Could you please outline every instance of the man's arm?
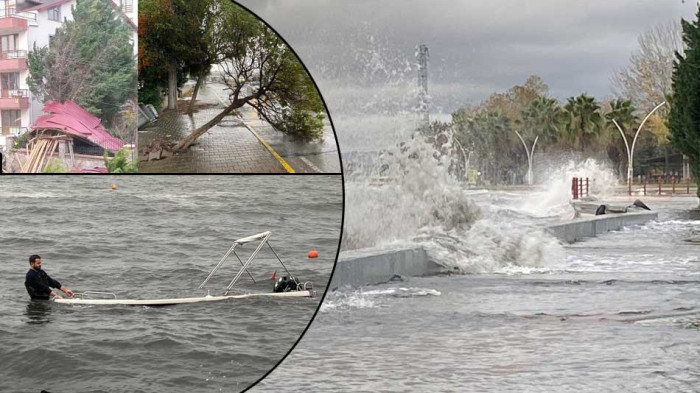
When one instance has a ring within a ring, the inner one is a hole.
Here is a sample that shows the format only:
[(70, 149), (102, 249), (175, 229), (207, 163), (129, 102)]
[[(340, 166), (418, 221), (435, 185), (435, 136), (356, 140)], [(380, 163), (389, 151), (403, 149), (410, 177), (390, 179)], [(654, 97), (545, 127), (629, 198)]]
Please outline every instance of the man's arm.
[(60, 289), (62, 291), (68, 296), (71, 297), (75, 296), (74, 295), (73, 291), (69, 289), (64, 286), (61, 286)]
[[(54, 288), (60, 289), (63, 292), (70, 297), (73, 297), (74, 295), (73, 291), (72, 291), (66, 287), (61, 285), (59, 282), (53, 279), (49, 276), (47, 274), (48, 281), (50, 286)], [(52, 291), (50, 297), (58, 296), (58, 298), (63, 298)]]

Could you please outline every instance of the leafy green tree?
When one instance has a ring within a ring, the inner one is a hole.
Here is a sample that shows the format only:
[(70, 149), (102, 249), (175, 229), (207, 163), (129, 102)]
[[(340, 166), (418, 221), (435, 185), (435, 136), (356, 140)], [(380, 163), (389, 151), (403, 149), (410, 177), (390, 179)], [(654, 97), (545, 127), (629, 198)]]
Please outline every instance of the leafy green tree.
[(618, 168), (618, 176), (624, 179), (626, 176), (625, 166), (627, 162), (627, 149), (618, 129), (613, 122), (614, 119), (622, 130), (626, 137), (627, 143), (631, 144), (639, 122), (639, 118), (636, 114), (636, 109), (631, 100), (627, 100), (619, 98), (609, 102), (610, 108), (604, 115), (605, 121), (604, 130), (605, 128), (606, 143), (608, 156)]
[(64, 161), (59, 158), (52, 158), (45, 167), (42, 173), (65, 173), (69, 172), (69, 171), (64, 162)]
[(490, 112), (482, 110), (475, 112), (470, 112), (463, 108), (452, 114), (452, 121), (454, 136), (465, 149), (473, 153), (471, 159), (472, 167), (478, 168), (481, 173), (480, 179), (486, 182), (498, 184), (506, 182), (510, 174), (518, 172), (518, 168), (522, 168), (522, 161), (524, 154), (522, 147), (511, 127), (511, 120), (505, 115), (497, 111)]
[(52, 101), (63, 103), (67, 100), (74, 101), (91, 113), (109, 123), (117, 114), (122, 104), (134, 96), (137, 78), (129, 27), (116, 12), (109, 2), (98, 0), (79, 0), (72, 9), (73, 20), (65, 22), (56, 32), (48, 47), (34, 49), (28, 57), (29, 65), (29, 74), (27, 81), (30, 91), (45, 102)]
[(549, 88), (539, 76), (531, 75), (527, 79), (523, 85), (516, 85), (510, 88), (504, 93), (493, 93), (481, 107), (487, 111), (497, 111), (509, 118), (512, 126), (519, 128), (523, 126), (524, 119), (522, 118), (524, 112), (535, 99), (547, 96)]
[[(695, 180), (700, 184), (700, 8), (693, 23), (682, 19), (683, 38), (686, 48), (684, 55), (677, 53), (674, 64), (673, 81), (673, 96), (668, 98), (671, 105), (668, 123), (670, 130), (670, 137), (672, 144), (678, 148), (688, 157), (692, 173)], [(698, 196), (700, 196), (700, 187), (698, 187)]]
[(321, 98), (310, 77), (300, 62), (279, 36), (253, 15), (237, 5), (224, 1), (219, 1), (221, 19), (216, 22), (221, 25), (219, 37), (222, 43), (220, 63), (223, 69), (223, 79), (231, 92), (229, 96), (230, 104), (220, 113), (211, 120), (193, 132), (175, 146), (174, 151), (184, 150), (230, 113), (246, 104), (256, 109), (258, 114), (278, 130), (306, 139), (321, 138), (323, 131), (323, 122), (325, 111)]
[(138, 172), (137, 164), (129, 162), (128, 157), (132, 152), (130, 149), (125, 147), (119, 150), (112, 159), (109, 159), (107, 151), (104, 152), (104, 159), (105, 165), (109, 173), (134, 173)]
[(199, 90), (206, 76), (210, 74), (213, 65), (219, 62), (222, 52), (226, 48), (223, 39), (226, 33), (221, 29), (225, 27), (220, 21), (229, 10), (229, 5), (213, 0), (183, 1), (179, 0), (181, 13), (185, 16), (182, 27), (189, 32), (187, 36), (189, 43), (181, 49), (185, 70), (190, 77), (194, 78), (196, 82), (188, 110), (189, 114), (193, 112)]
[(564, 124), (566, 118), (566, 114), (555, 99), (539, 96), (533, 100), (523, 112), (524, 131), (531, 136), (538, 135), (540, 143), (547, 145), (551, 145), (557, 143), (562, 137), (562, 132)]
[(579, 96), (568, 98), (564, 108), (566, 112), (566, 120), (565, 125), (568, 137), (574, 148), (580, 150), (584, 151), (592, 146), (595, 140), (600, 134), (603, 124), (603, 117), (600, 111), (600, 107), (595, 98), (589, 97), (584, 93)]

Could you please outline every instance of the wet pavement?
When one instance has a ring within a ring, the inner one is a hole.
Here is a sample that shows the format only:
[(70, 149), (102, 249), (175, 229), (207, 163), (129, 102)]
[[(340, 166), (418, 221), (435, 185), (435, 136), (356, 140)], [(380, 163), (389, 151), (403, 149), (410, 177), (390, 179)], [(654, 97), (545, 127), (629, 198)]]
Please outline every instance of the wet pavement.
[[(186, 152), (159, 160), (146, 161), (142, 160), (139, 164), (140, 173), (283, 173), (290, 172), (303, 173), (341, 173), (339, 156), (334, 133), (328, 121), (325, 129), (323, 140), (310, 142), (301, 140), (278, 131), (259, 117), (253, 108), (244, 106), (215, 126), (197, 140)], [(140, 132), (139, 141), (139, 153), (144, 154), (146, 147), (155, 139), (174, 142), (180, 140), (199, 126), (205, 123), (220, 113), (224, 106), (226, 95), (224, 84), (210, 83), (201, 88), (197, 101), (197, 110), (191, 116), (184, 114), (179, 110), (164, 110), (157, 121)], [(181, 101), (180, 105), (187, 105)]]

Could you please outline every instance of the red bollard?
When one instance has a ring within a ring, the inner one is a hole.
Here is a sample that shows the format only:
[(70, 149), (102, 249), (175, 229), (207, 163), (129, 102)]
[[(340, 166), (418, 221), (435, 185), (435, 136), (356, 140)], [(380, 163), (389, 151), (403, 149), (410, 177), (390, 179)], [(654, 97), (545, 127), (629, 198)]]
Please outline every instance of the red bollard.
[(579, 198), (583, 198), (584, 197), (583, 190), (583, 178), (579, 178)]
[(658, 194), (660, 197), (661, 193), (661, 188), (662, 184), (661, 180), (661, 176), (659, 176), (657, 177), (658, 183)]
[(589, 178), (587, 177), (585, 182), (586, 186), (585, 190), (586, 192), (586, 196), (590, 195), (589, 194)]
[(572, 187), (571, 185), (572, 196), (574, 200), (578, 199), (578, 194), (577, 179), (578, 178), (574, 177), (572, 179)]
[(643, 178), (643, 195), (646, 196), (647, 194), (647, 179), (645, 175)]

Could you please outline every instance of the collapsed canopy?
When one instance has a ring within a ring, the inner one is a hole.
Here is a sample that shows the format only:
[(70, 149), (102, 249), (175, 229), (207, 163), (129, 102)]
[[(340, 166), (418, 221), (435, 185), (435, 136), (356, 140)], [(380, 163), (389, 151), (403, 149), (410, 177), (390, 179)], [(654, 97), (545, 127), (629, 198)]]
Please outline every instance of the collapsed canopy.
[(100, 119), (94, 116), (72, 101), (68, 100), (62, 104), (54, 102), (50, 102), (44, 106), (43, 111), (48, 114), (39, 117), (32, 128), (32, 131), (47, 129), (58, 130), (75, 137), (86, 140), (93, 144), (101, 147), (110, 152), (114, 153), (120, 150), (125, 143), (119, 139), (112, 136), (102, 125)]

